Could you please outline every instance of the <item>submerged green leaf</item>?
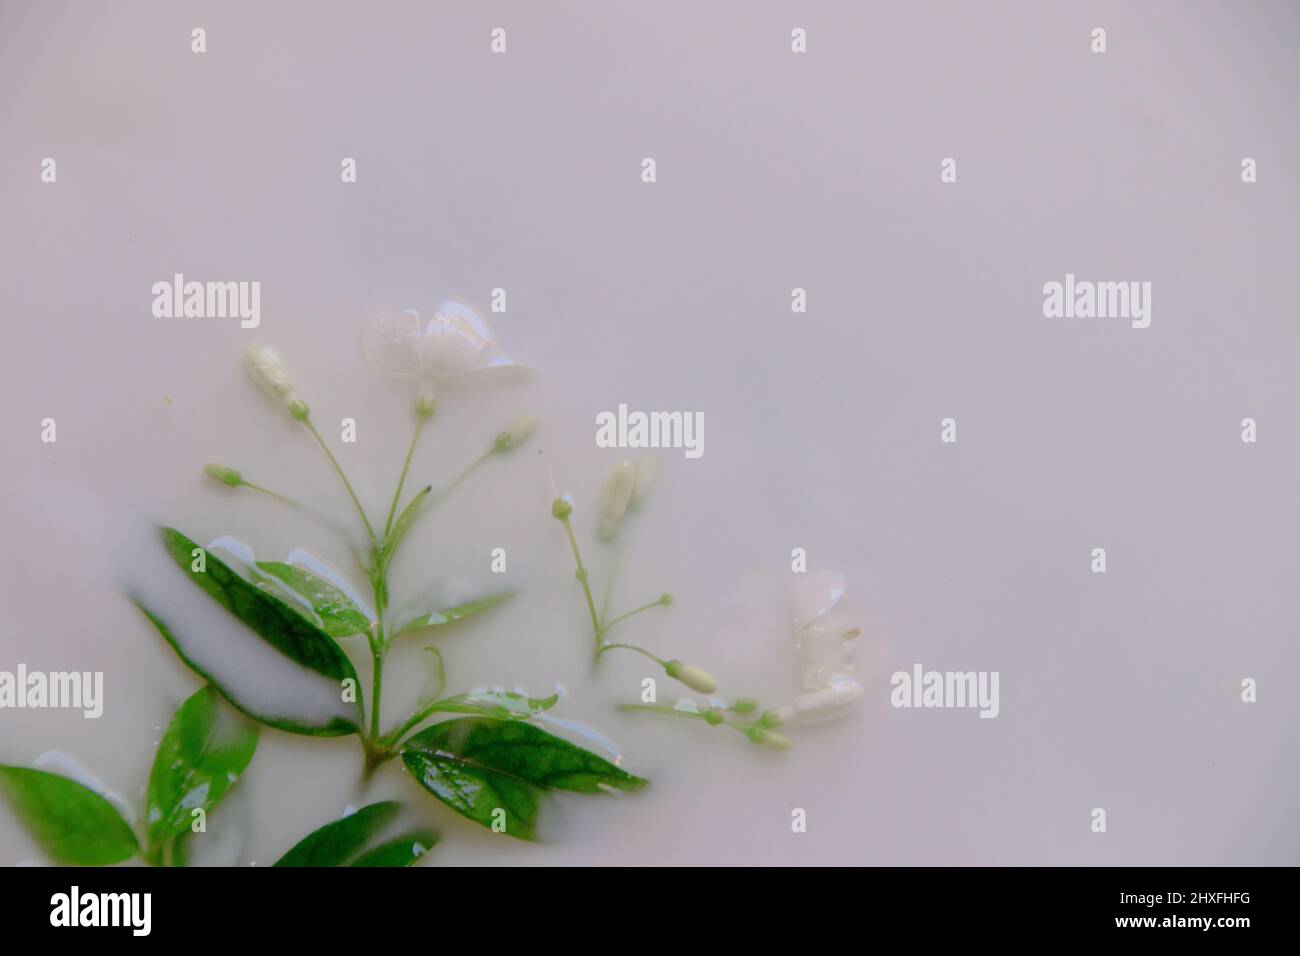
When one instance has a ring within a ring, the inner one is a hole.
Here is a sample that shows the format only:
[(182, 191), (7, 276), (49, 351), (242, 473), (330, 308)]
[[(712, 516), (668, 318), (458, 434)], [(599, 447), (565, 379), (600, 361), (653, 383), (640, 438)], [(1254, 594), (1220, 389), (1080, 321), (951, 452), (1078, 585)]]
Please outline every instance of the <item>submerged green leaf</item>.
[(322, 826), (304, 838), (275, 863), (275, 867), (405, 866), (415, 862), (437, 842), (437, 835), (425, 830), (414, 831), (386, 840), (380, 840), (380, 835), (395, 819), (401, 808), (398, 802), (386, 801), (366, 806), (349, 815)]
[(151, 853), (158, 853), (166, 842), (190, 831), (194, 820), (194, 811), (201, 808), (206, 814), (214, 808), (248, 765), (257, 746), (259, 731), (257, 725), (230, 711), (213, 688), (209, 684), (187, 699), (176, 712), (159, 744), (147, 789), (147, 836)]
[(546, 698), (531, 698), (522, 694), (497, 690), (476, 690), (426, 705), (424, 709), (431, 713), (455, 713), (477, 715), (499, 719), (528, 719), (555, 706), (561, 696), (558, 692)]
[[(251, 584), (213, 554), (174, 529), (164, 528), (161, 533), (169, 554), (189, 578), (290, 662), (329, 681), (320, 688), (330, 699), (321, 698), (321, 714), (309, 716), (267, 712), (267, 706), (256, 706), (210, 672), (212, 668), (198, 661), (192, 649), (163, 620), (136, 599), (136, 603), (189, 667), (209, 681), (238, 709), (257, 720), (288, 732), (320, 736), (337, 736), (356, 732), (363, 724), (359, 685), (354, 667), (333, 638), (281, 600)], [(203, 570), (195, 570), (196, 553), (203, 551)], [(344, 686), (357, 690), (352, 701), (343, 697)]]
[(332, 637), (339, 638), (367, 632), (371, 624), (369, 618), (344, 592), (328, 581), (301, 567), (283, 562), (261, 561), (256, 563), (257, 569), (275, 577), (292, 591), (307, 600), (320, 621), (321, 628)]
[(420, 785), (457, 812), (483, 826), (501, 828), (510, 835), (527, 840), (537, 839), (537, 819), (543, 796), (549, 790), (595, 793), (612, 790), (637, 791), (648, 781), (632, 775), (599, 756), (523, 721), (470, 717), (440, 722), (405, 741), (401, 758)]
[(92, 866), (112, 864), (128, 859), (138, 851), (138, 842), (129, 824), (106, 798), (80, 783), (64, 776), (33, 769), (0, 765), (0, 791), (33, 837), (52, 860), (63, 865)]
[(514, 591), (505, 591), (467, 601), (426, 614), (422, 614), (402, 625), (394, 634), (401, 634), (416, 630), (450, 624), (494, 607), (513, 595)]

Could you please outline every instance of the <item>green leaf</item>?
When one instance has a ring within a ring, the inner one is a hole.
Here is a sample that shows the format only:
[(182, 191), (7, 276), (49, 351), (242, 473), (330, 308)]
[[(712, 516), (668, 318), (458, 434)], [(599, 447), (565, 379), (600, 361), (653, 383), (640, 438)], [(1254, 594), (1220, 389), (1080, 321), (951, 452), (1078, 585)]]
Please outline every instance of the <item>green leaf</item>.
[(209, 814), (248, 765), (257, 746), (259, 731), (257, 726), (229, 710), (211, 686), (205, 686), (185, 701), (176, 712), (159, 744), (146, 793), (148, 843), (152, 854), (158, 853), (165, 843), (191, 830), (196, 808)]
[(393, 821), (402, 807), (398, 802), (386, 801), (366, 806), (349, 815), (325, 825), (308, 835), (275, 863), (274, 867), (405, 866), (414, 862), (436, 843), (436, 835), (428, 831), (416, 831), (382, 842), (378, 838)]
[(265, 561), (255, 563), (257, 568), (275, 577), (290, 589), (308, 601), (320, 620), (320, 627), (332, 637), (337, 638), (368, 632), (371, 622), (364, 612), (341, 590), (326, 580), (303, 568), (282, 562)]
[(560, 696), (558, 692), (546, 698), (536, 699), (522, 694), (497, 690), (476, 690), (426, 705), (424, 709), (431, 713), (455, 713), (477, 715), (499, 719), (528, 719), (555, 706)]
[(416, 830), (394, 838), (367, 851), (350, 863), (350, 867), (403, 867), (411, 865), (427, 853), (438, 840), (437, 834), (428, 830)]
[(96, 866), (121, 862), (138, 852), (138, 844), (129, 824), (106, 798), (70, 778), (33, 769), (0, 765), (0, 790), (24, 825), (52, 860), (63, 865)]
[[(194, 553), (201, 547), (175, 529), (164, 528), (161, 533), (170, 556), (190, 579), (245, 624), (267, 644), (293, 664), (328, 681), (313, 690), (313, 696), (320, 698), (322, 713), (310, 715), (274, 712), (265, 703), (258, 705), (212, 674), (214, 661), (201, 662), (192, 642), (182, 639), (161, 618), (135, 599), (137, 604), (185, 663), (216, 687), (237, 709), (261, 722), (288, 732), (319, 736), (337, 736), (357, 732), (364, 722), (356, 671), (335, 640), (281, 600), (249, 583), (210, 551), (205, 551), (205, 571), (193, 570)], [(342, 688), (346, 680), (357, 690), (355, 701), (342, 702)], [(329, 684), (328, 701), (320, 694)]]
[(411, 620), (400, 627), (394, 634), (402, 634), (410, 631), (449, 624), (489, 609), (501, 603), (513, 595), (514, 591), (504, 591), (434, 611)]
[(419, 784), (461, 815), (486, 827), (502, 822), (506, 833), (522, 839), (537, 839), (536, 823), (542, 799), (547, 789), (591, 793), (613, 790), (637, 791), (648, 781), (632, 775), (595, 754), (522, 721), (472, 717), (441, 722), (407, 739), (400, 756)]
[(432, 489), (430, 485), (420, 490), (404, 508), (396, 520), (384, 544), (385, 559), (391, 558), (403, 538), (419, 514), (420, 508)]

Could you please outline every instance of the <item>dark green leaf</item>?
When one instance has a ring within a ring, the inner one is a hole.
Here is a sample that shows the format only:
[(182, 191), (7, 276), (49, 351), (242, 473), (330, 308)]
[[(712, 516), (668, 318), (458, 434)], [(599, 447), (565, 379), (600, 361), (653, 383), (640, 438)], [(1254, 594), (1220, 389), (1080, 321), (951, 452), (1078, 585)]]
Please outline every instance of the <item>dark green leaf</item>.
[[(307, 716), (274, 712), (266, 705), (257, 706), (213, 674), (213, 661), (200, 661), (193, 648), (169, 626), (137, 600), (137, 604), (190, 668), (202, 675), (241, 711), (268, 725), (291, 732), (323, 736), (335, 736), (357, 732), (363, 721), (359, 687), (355, 670), (334, 639), (281, 600), (251, 584), (211, 552), (204, 552), (204, 571), (193, 570), (194, 553), (201, 548), (175, 529), (164, 528), (161, 533), (170, 556), (189, 578), (246, 625), (270, 647), (302, 669), (327, 679), (329, 700), (324, 699), (325, 683), (313, 691), (320, 697), (321, 713)], [(344, 681), (357, 690), (355, 700), (342, 701)]]
[(114, 806), (100, 794), (69, 778), (33, 769), (0, 765), (0, 790), (24, 825), (52, 860), (65, 865), (96, 866), (121, 862), (139, 851), (137, 841), (129, 825)]
[(438, 838), (436, 834), (427, 830), (416, 830), (391, 839), (367, 851), (350, 863), (350, 867), (405, 867), (413, 864), (432, 848)]
[(427, 614), (423, 614), (407, 622), (398, 629), (396, 635), (410, 631), (449, 624), (489, 609), (501, 603), (513, 595), (513, 591), (504, 591), (437, 610)]
[(159, 744), (147, 789), (147, 837), (151, 851), (157, 853), (167, 841), (190, 831), (195, 808), (209, 813), (235, 782), (251, 760), (257, 744), (259, 732), (257, 726), (229, 710), (212, 686), (205, 686), (185, 701), (177, 711)]
[[(308, 601), (320, 621), (321, 628), (332, 637), (337, 638), (368, 632), (371, 622), (362, 610), (339, 588), (308, 570), (287, 563), (266, 561), (256, 563), (257, 568), (275, 577), (292, 591)], [(296, 610), (300, 609), (290, 604)]]
[(275, 863), (276, 867), (399, 866), (413, 863), (436, 842), (437, 836), (426, 831), (416, 831), (385, 841), (379, 839), (382, 833), (395, 819), (401, 808), (399, 802), (387, 801), (366, 806), (349, 815), (325, 825), (308, 835)]
[(423, 708), (430, 713), (455, 713), (477, 715), (501, 719), (527, 719), (555, 706), (559, 699), (559, 693), (540, 699), (531, 698), (526, 695), (498, 690), (476, 690), (432, 703)]
[(457, 812), (487, 828), (503, 823), (506, 833), (524, 839), (535, 839), (537, 818), (544, 792), (553, 789), (587, 793), (640, 789), (648, 782), (630, 774), (597, 755), (522, 721), (472, 717), (438, 723), (407, 740), (402, 751), (403, 762), (422, 786)]
[[(188, 667), (207, 681), (240, 712), (261, 723), (291, 733), (312, 736), (339, 736), (358, 732), (362, 721), (359, 703), (345, 704), (341, 702), (341, 691), (331, 683), (319, 683), (311, 687), (311, 705), (292, 713), (293, 705), (306, 704), (300, 692), (274, 706), (256, 699), (232, 686), (233, 681), (224, 681), (211, 671), (211, 662), (201, 663), (167, 623), (138, 600), (132, 599), (135, 604)], [(301, 667), (300, 673), (313, 681), (317, 676)]]

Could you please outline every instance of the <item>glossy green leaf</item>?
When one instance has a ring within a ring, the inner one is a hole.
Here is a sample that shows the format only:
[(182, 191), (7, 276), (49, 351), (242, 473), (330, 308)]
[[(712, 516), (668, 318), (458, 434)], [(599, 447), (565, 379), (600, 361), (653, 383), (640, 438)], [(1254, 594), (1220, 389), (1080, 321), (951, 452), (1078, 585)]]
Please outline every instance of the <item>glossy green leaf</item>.
[(449, 624), (490, 609), (512, 596), (513, 591), (504, 591), (437, 610), (427, 614), (423, 614), (402, 625), (395, 633), (400, 634), (421, 629)]
[(258, 569), (273, 576), (295, 593), (307, 600), (320, 621), (321, 629), (334, 638), (339, 638), (367, 632), (371, 622), (364, 612), (339, 588), (308, 570), (297, 566), (281, 562), (266, 561), (255, 564)]
[(306, 704), (302, 700), (285, 701), (274, 710), (250, 697), (232, 684), (221, 680), (195, 658), (192, 652), (167, 623), (137, 599), (134, 603), (187, 666), (210, 684), (237, 710), (260, 723), (291, 733), (312, 736), (341, 736), (357, 732), (363, 724), (359, 703), (341, 704), (339, 690), (331, 683), (322, 683), (313, 689), (314, 706), (292, 713), (292, 705)]
[[(353, 666), (334, 639), (280, 599), (251, 584), (211, 552), (204, 551), (204, 571), (194, 571), (194, 555), (201, 547), (175, 529), (163, 528), (161, 534), (170, 556), (187, 576), (289, 662), (326, 680), (319, 686), (320, 712), (311, 714), (281, 714), (244, 698), (235, 688), (213, 676), (211, 667), (204, 667), (184, 637), (137, 600), (137, 604), (186, 664), (214, 685), (237, 709), (264, 723), (289, 732), (320, 736), (337, 736), (355, 732), (364, 724), (359, 685)], [(356, 689), (356, 699), (341, 704), (344, 684)]]
[(384, 841), (380, 837), (396, 818), (402, 807), (398, 802), (386, 801), (369, 805), (317, 829), (297, 844), (275, 863), (275, 867), (405, 866), (414, 862), (436, 842), (437, 836), (427, 831), (415, 831)]
[(66, 865), (94, 866), (118, 863), (138, 852), (138, 842), (129, 824), (106, 798), (70, 778), (34, 769), (0, 765), (0, 790), (28, 831), (53, 861)]
[(401, 835), (378, 845), (362, 854), (350, 863), (350, 867), (403, 867), (412, 865), (431, 849), (438, 839), (437, 833), (427, 830), (416, 830)]
[(191, 830), (196, 808), (210, 813), (247, 766), (256, 748), (259, 734), (258, 727), (230, 709), (211, 686), (205, 686), (185, 701), (177, 711), (159, 744), (146, 793), (148, 843), (153, 854), (159, 852), (165, 843)]
[(438, 723), (411, 737), (403, 744), (402, 759), (419, 784), (458, 813), (486, 827), (504, 826), (504, 832), (522, 839), (537, 839), (537, 819), (543, 797), (548, 789), (592, 793), (613, 790), (635, 791), (648, 782), (630, 774), (601, 757), (526, 722), (479, 717), (468, 717)]
[(497, 690), (476, 690), (426, 705), (425, 709), (430, 713), (453, 713), (477, 715), (500, 719), (528, 719), (555, 706), (560, 696), (558, 692), (546, 698), (531, 698), (522, 694)]

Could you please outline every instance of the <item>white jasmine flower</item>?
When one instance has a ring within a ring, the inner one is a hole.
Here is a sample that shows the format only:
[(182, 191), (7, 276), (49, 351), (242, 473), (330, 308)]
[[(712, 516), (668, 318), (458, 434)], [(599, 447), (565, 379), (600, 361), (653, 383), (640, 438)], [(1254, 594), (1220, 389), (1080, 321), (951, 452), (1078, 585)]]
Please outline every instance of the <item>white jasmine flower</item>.
[(485, 319), (470, 306), (450, 299), (443, 302), (432, 316), (424, 317), (415, 309), (381, 313), (363, 327), (362, 342), (367, 362), (375, 373), (385, 378), (410, 379), (420, 384), (416, 409), (422, 414), (432, 413), (435, 386), (445, 381), (487, 377), (491, 374), (526, 371), (526, 366), (519, 365), (503, 354)]
[(844, 574), (832, 571), (799, 574), (790, 592), (795, 644), (799, 652), (804, 688), (813, 691), (826, 686), (835, 675), (851, 675), (855, 670), (855, 645), (852, 641), (860, 632), (850, 624), (841, 605), (841, 600), (847, 588)]

